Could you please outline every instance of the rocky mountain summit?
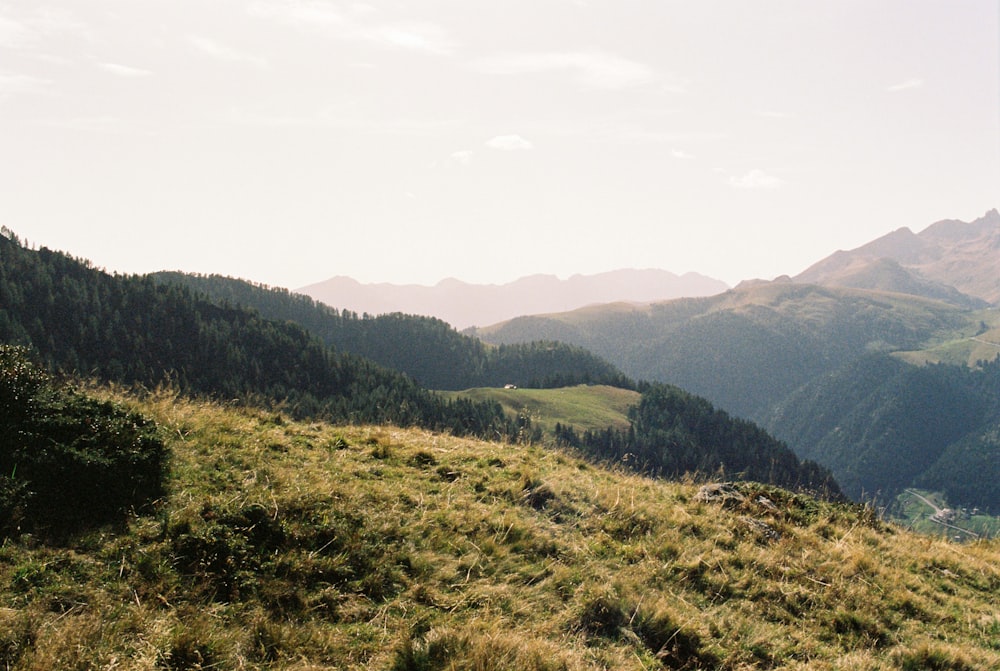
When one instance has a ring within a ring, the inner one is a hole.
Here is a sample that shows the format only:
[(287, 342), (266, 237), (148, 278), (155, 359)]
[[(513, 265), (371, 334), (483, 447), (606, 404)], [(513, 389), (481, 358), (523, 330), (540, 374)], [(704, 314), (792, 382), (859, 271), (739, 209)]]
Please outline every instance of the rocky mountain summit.
[(794, 278), (795, 282), (897, 292), (923, 296), (970, 307), (1000, 304), (1000, 211), (993, 209), (975, 221), (944, 220), (934, 223), (919, 233), (914, 233), (908, 228), (901, 228), (853, 250), (837, 252), (815, 264)]

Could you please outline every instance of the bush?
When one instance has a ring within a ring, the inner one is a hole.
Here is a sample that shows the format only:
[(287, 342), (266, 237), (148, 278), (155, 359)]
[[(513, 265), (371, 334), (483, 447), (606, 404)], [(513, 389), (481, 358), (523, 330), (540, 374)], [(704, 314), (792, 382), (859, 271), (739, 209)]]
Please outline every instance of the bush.
[(116, 404), (91, 398), (81, 393), (55, 386), (29, 359), (24, 349), (0, 345), (0, 520), (0, 536), (32, 531), (58, 537), (89, 527), (122, 520), (129, 510), (140, 508), (162, 495), (167, 451), (153, 422)]

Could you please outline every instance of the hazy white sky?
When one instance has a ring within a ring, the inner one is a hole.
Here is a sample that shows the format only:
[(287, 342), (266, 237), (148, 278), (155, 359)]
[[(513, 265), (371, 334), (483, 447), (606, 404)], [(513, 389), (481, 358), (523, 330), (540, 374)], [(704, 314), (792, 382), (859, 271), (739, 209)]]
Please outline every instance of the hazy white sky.
[(838, 248), (854, 247), (903, 225), (918, 230), (941, 218), (974, 219), (1000, 203), (1000, 21), (994, 0), (445, 0), (342, 2), (328, 0), (0, 0), (0, 222), (34, 244), (70, 251), (110, 270), (216, 272), (292, 288), (344, 274), (362, 281), (432, 284), (449, 275), (473, 282), (503, 282), (535, 272), (565, 276), (634, 266), (700, 272), (729, 282), (796, 272)]

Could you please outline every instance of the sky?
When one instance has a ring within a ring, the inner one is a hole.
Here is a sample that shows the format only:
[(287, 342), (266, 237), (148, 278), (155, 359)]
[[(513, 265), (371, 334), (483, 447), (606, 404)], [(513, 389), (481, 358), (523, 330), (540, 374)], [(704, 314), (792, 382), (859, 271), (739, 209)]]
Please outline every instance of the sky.
[(449, 277), (480, 283), (504, 283), (528, 274), (591, 274), (623, 267), (698, 272), (727, 282), (797, 273), (838, 249), (850, 249), (905, 225), (917, 232), (939, 219), (973, 220), (1000, 204), (1000, 4), (992, 0), (432, 0), (345, 2), (330, 0), (0, 0), (0, 223), (31, 244), (70, 252), (112, 272), (139, 273), (166, 270), (222, 274), (293, 289), (343, 274), (364, 282), (432, 284)]

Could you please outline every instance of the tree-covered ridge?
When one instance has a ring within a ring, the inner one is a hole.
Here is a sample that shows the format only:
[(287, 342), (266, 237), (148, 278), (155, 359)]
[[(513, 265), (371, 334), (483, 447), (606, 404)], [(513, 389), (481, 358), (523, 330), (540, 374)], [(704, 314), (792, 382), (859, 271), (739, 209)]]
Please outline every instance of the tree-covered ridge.
[(283, 403), (294, 415), (320, 416), (341, 421), (390, 422), (485, 435), (507, 435), (517, 430), (498, 405), (444, 400), (421, 388), (414, 380), (356, 356), (336, 353), (295, 323), (270, 320), (247, 308), (215, 305), (182, 286), (158, 284), (148, 277), (111, 275), (94, 268), (87, 262), (43, 248), (36, 251), (23, 247), (15, 237), (0, 236), (0, 342), (31, 346), (47, 368), (106, 380), (152, 387), (168, 381), (185, 391), (226, 399), (259, 399)]
[(776, 435), (796, 446), (800, 457), (820, 460), (829, 466), (848, 495), (890, 501), (904, 488), (918, 486), (944, 492), (951, 503), (1000, 512), (1000, 357), (975, 368), (942, 364), (915, 367), (887, 355), (871, 355), (808, 383), (777, 408), (764, 425)]
[(486, 345), (479, 339), (460, 334), (444, 321), (435, 318), (395, 313), (375, 316), (339, 310), (290, 291), (217, 275), (195, 275), (176, 272), (160, 272), (150, 276), (158, 283), (184, 286), (217, 302), (256, 309), (265, 318), (296, 323), (340, 351), (355, 354), (397, 371), (406, 373), (428, 389), (455, 390), (509, 384), (538, 388), (549, 388), (584, 383), (628, 387), (633, 385), (615, 367), (580, 347), (553, 341), (540, 341), (499, 346)]
[(835, 498), (841, 497), (841, 491), (829, 470), (810, 461), (801, 461), (789, 448), (752, 422), (731, 417), (705, 400), (668, 385), (644, 383), (640, 402), (629, 410), (630, 427), (626, 430), (610, 428), (600, 431), (586, 431), (580, 436), (570, 426), (558, 425), (555, 432), (560, 441), (580, 448), (589, 455), (600, 460), (623, 465), (639, 472), (670, 478), (691, 474), (718, 474), (724, 477), (770, 483), (791, 489), (808, 491)]

